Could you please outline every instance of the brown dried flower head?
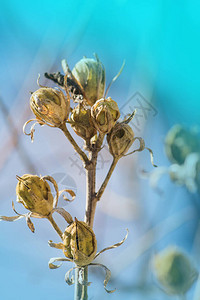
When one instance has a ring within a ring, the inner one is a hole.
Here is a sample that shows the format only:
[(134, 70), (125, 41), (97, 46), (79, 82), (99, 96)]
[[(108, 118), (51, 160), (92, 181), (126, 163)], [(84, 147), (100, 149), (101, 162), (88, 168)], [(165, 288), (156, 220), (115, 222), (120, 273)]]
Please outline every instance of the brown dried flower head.
[(84, 108), (79, 105), (78, 106), (74, 108), (71, 114), (70, 119), (72, 128), (73, 128), (77, 135), (81, 136), (83, 139), (88, 140), (86, 139), (91, 139), (96, 133), (97, 132), (92, 123), (91, 118), (90, 109)]
[(70, 108), (70, 101), (68, 96), (67, 95), (67, 99), (61, 90), (46, 87), (42, 87), (36, 91), (31, 95), (30, 102), (30, 106), (37, 119), (45, 123), (58, 127), (64, 123), (65, 123), (68, 117)]
[(76, 64), (72, 71), (73, 76), (74, 76), (84, 90), (84, 95), (89, 105), (93, 105), (97, 100), (103, 97), (105, 88), (105, 69), (103, 65), (100, 61), (96, 55), (95, 58), (96, 59), (86, 58), (85, 57), (78, 62)]
[(48, 216), (51, 212), (53, 208), (53, 195), (52, 195), (50, 187), (46, 180), (43, 179), (38, 176), (34, 175), (26, 174), (21, 177), (17, 176), (18, 181), (16, 189), (16, 193), (18, 197), (17, 201), (23, 204), (25, 208), (29, 210), (34, 213), (36, 213), (43, 216)]
[(95, 235), (93, 231), (85, 222), (81, 221), (78, 221), (75, 217), (75, 221), (69, 226), (68, 226), (63, 234), (63, 251), (66, 257), (73, 260), (78, 266), (84, 266), (89, 264), (93, 261), (96, 254), (97, 248), (97, 244)]
[(119, 123), (115, 125), (112, 130), (107, 136), (107, 140), (109, 148), (110, 153), (115, 157), (120, 157), (126, 154), (129, 149), (133, 143), (134, 141), (134, 133), (132, 129), (128, 124), (123, 123)]
[(104, 134), (105, 134), (109, 133), (114, 126), (118, 119), (119, 119), (120, 115), (119, 109), (117, 104), (110, 96), (106, 99), (103, 98), (99, 100), (92, 106), (91, 111), (92, 120), (94, 125), (98, 131)]

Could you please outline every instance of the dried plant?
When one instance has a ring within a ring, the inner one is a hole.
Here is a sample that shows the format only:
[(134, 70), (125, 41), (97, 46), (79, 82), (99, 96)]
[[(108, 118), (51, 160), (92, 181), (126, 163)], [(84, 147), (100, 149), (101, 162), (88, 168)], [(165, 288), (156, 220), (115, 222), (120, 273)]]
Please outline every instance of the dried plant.
[[(72, 201), (76, 198), (74, 191), (70, 190), (59, 191), (56, 181), (50, 176), (40, 177), (36, 175), (28, 174), (17, 176), (18, 181), (16, 189), (17, 202), (22, 203), (29, 212), (25, 214), (21, 214), (16, 211), (13, 202), (12, 207), (17, 216), (11, 217), (0, 216), (0, 220), (14, 221), (25, 217), (28, 226), (33, 233), (35, 228), (30, 218), (47, 218), (62, 240), (58, 244), (49, 240), (49, 246), (62, 250), (65, 257), (51, 258), (48, 265), (52, 270), (61, 266), (54, 262), (71, 261), (76, 265), (66, 273), (65, 280), (70, 285), (75, 283), (75, 290), (74, 299), (88, 299), (88, 266), (98, 266), (105, 268), (106, 274), (104, 282), (104, 289), (111, 294), (114, 290), (108, 290), (106, 286), (111, 276), (111, 272), (106, 266), (93, 262), (102, 252), (118, 247), (123, 244), (128, 236), (128, 232), (122, 241), (106, 248), (97, 253), (97, 245), (98, 241), (92, 228), (97, 204), (101, 198), (118, 161), (128, 155), (145, 149), (149, 151), (153, 166), (153, 153), (151, 149), (146, 147), (144, 140), (140, 137), (134, 137), (134, 133), (129, 123), (136, 113), (135, 111), (121, 122), (119, 121), (120, 113), (117, 102), (107, 95), (110, 86), (121, 74), (124, 64), (119, 72), (113, 79), (105, 92), (105, 69), (96, 54), (94, 59), (84, 57), (79, 61), (71, 72), (66, 60), (61, 61), (65, 76), (58, 72), (51, 74), (45, 73), (46, 77), (54, 81), (60, 87), (52, 88), (40, 85), (38, 80), (39, 89), (30, 95), (30, 106), (36, 118), (26, 122), (24, 126), (24, 133), (34, 139), (35, 125), (55, 127), (62, 131), (80, 157), (86, 172), (86, 182), (87, 186), (85, 220), (81, 221), (74, 218), (63, 207), (57, 207), (59, 196), (65, 192), (69, 193), (71, 199), (64, 197), (65, 201)], [(96, 191), (96, 171), (98, 154), (102, 149), (105, 136), (113, 160), (109, 170), (100, 188)], [(63, 233), (53, 218), (53, 212), (59, 213), (68, 224)], [(71, 126), (74, 131), (84, 142), (83, 151), (69, 132), (68, 126)], [(139, 148), (128, 153), (129, 149), (137, 139), (140, 144)], [(25, 131), (26, 125), (34, 121), (29, 133)], [(52, 183), (56, 192), (55, 198), (47, 181)], [(75, 269), (75, 281), (70, 275)]]

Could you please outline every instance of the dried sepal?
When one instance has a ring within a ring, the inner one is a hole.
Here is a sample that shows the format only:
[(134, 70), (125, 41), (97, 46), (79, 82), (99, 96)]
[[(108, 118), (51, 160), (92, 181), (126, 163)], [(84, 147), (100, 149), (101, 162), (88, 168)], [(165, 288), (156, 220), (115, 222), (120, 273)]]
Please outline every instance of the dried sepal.
[(70, 189), (64, 189), (60, 191), (59, 192), (59, 196), (61, 196), (61, 194), (66, 192), (69, 193), (72, 198), (73, 199), (69, 199), (64, 195), (63, 194), (63, 199), (68, 202), (73, 202), (75, 199), (76, 195), (74, 191)]
[(48, 263), (50, 269), (55, 269), (59, 268), (62, 264), (62, 263), (58, 265), (53, 263), (57, 262), (61, 262), (59, 261), (63, 262), (68, 261), (66, 262), (70, 261), (72, 261), (66, 258), (59, 257), (57, 258), (51, 258)]
[(112, 79), (107, 88), (104, 94), (104, 97), (106, 97), (111, 86), (117, 79), (121, 74), (124, 68), (125, 64), (125, 60), (124, 60), (122, 65), (119, 71), (116, 76)]
[(116, 248), (122, 245), (126, 240), (128, 236), (128, 229), (126, 229), (127, 231), (127, 233), (123, 240), (111, 246), (105, 248), (99, 252), (95, 255), (95, 259), (102, 253), (108, 250)]
[(109, 281), (111, 277), (111, 272), (105, 265), (97, 263), (90, 263), (89, 267), (90, 266), (97, 266), (101, 267), (105, 270), (106, 274), (104, 282), (104, 289), (105, 289), (107, 293), (112, 293), (116, 291), (116, 289), (112, 290), (109, 290), (106, 288)]
[(14, 206), (14, 202), (12, 200), (12, 207), (13, 211), (18, 215), (16, 216), (9, 217), (5, 216), (0, 216), (0, 222), (1, 220), (3, 221), (7, 221), (11, 222), (16, 221), (20, 219), (25, 218), (26, 220), (27, 225), (32, 232), (33, 232), (34, 234), (35, 230), (34, 226), (30, 218), (31, 216), (32, 218), (32, 214), (30, 213), (25, 214), (21, 214), (17, 212)]
[[(78, 267), (74, 267), (72, 268), (66, 272), (65, 276), (65, 280), (68, 285), (73, 285), (74, 283), (74, 276), (70, 274), (72, 273), (71, 272), (77, 268)], [(71, 276), (71, 279), (70, 277)]]
[(54, 197), (53, 204), (53, 208), (57, 207), (58, 200), (59, 196), (59, 191), (57, 183), (54, 178), (48, 175), (44, 176), (41, 178), (44, 180), (46, 180), (50, 181), (53, 185), (56, 192), (56, 196)]
[(23, 215), (19, 216), (14, 216), (10, 217), (4, 216), (0, 216), (0, 221), (5, 221), (12, 222), (20, 219), (24, 217)]
[(30, 214), (27, 214), (26, 217), (26, 221), (27, 225), (33, 234), (35, 232), (35, 228), (33, 223), (32, 222), (30, 218)]
[(67, 222), (69, 224), (73, 223), (73, 220), (71, 215), (63, 208), (61, 208), (57, 207), (53, 209), (52, 212), (52, 213), (55, 212), (59, 213)]
[(143, 139), (140, 137), (136, 137), (133, 139), (133, 143), (136, 140), (138, 140), (140, 144), (138, 149), (136, 149), (125, 155), (123, 156), (127, 156), (132, 154), (136, 152), (140, 152), (144, 150), (144, 149), (148, 150), (150, 154), (151, 164), (155, 167), (156, 167), (158, 166), (154, 164), (153, 156), (153, 152), (152, 149), (151, 149), (147, 147), (145, 147), (145, 143), (144, 139)]
[(62, 250), (63, 248), (63, 243), (55, 243), (50, 240), (49, 239), (48, 244), (49, 246), (53, 248), (60, 249)]
[[(35, 141), (34, 140), (34, 134), (35, 130), (34, 128), (36, 124), (38, 124), (42, 126), (43, 125), (45, 125), (45, 124), (44, 122), (40, 121), (37, 119), (31, 119), (26, 122), (25, 123), (23, 126), (23, 133), (26, 135), (31, 137), (31, 142)], [(26, 126), (30, 123), (34, 121), (35, 122), (31, 127), (30, 131), (28, 134), (26, 131)], [(51, 125), (46, 124), (47, 125), (49, 126)], [(53, 127), (52, 125), (51, 127)]]

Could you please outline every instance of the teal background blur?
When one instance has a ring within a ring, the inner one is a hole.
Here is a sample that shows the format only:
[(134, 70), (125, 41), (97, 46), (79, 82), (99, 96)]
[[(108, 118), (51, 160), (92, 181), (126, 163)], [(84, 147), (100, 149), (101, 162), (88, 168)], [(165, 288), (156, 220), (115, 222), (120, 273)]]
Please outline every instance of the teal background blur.
[[(55, 130), (37, 128), (35, 143), (31, 144), (29, 138), (22, 135), (21, 126), (32, 115), (29, 109), (29, 92), (37, 89), (36, 80), (39, 73), (61, 71), (60, 60), (66, 58), (71, 68), (84, 55), (91, 57), (95, 51), (106, 68), (107, 84), (118, 71), (125, 58), (126, 64), (122, 74), (110, 90), (109, 95), (118, 102), (120, 108), (137, 91), (157, 109), (156, 117), (150, 116), (142, 126), (140, 132), (146, 139), (146, 144), (154, 150), (156, 163), (163, 165), (169, 164), (163, 150), (163, 143), (166, 132), (173, 124), (178, 123), (188, 126), (200, 126), (200, 54), (200, 4), (198, 0), (166, 1), (121, 0), (109, 1), (8, 1), (1, 1), (0, 18), (0, 95), (6, 105), (18, 131), (20, 141), (29, 154), (29, 158), (38, 173), (43, 175), (67, 171), (74, 185), (78, 189), (79, 209), (73, 202), (71, 210), (82, 219), (84, 210), (84, 177), (77, 176), (77, 170), (72, 168), (70, 161), (66, 160), (67, 150), (73, 152), (62, 139), (62, 135)], [(193, 254), (197, 253), (200, 247), (197, 241), (197, 247), (192, 253), (199, 212), (191, 203), (196, 201), (199, 208), (199, 196), (189, 194), (184, 188), (176, 187), (168, 180), (161, 183), (165, 188), (165, 193), (162, 199), (151, 190), (147, 182), (137, 178), (135, 170), (140, 167), (151, 171), (148, 155), (142, 153), (139, 159), (132, 158), (119, 164), (110, 185), (110, 189), (121, 195), (125, 195), (129, 200), (133, 199), (136, 207), (131, 217), (106, 216), (105, 209), (97, 212), (95, 227), (97, 236), (101, 237), (99, 249), (121, 240), (127, 226), (131, 233), (128, 241), (124, 248), (132, 246), (147, 229), (182, 209), (194, 208), (193, 219), (171, 234), (161, 242), (160, 247), (173, 243), (177, 244)], [(73, 299), (73, 287), (68, 287), (64, 282), (64, 272), (70, 267), (66, 265), (55, 271), (49, 270), (47, 263), (50, 257), (63, 255), (47, 247), (47, 240), (51, 239), (56, 241), (57, 237), (45, 221), (32, 220), (37, 226), (34, 236), (25, 226), (25, 222), (21, 221), (14, 223), (0, 222), (0, 297), (5, 300), (18, 299)], [(16, 174), (28, 173), (29, 169), (10, 140), (10, 134), (5, 121), (4, 115), (0, 113), (0, 157), (0, 214), (11, 215), (11, 200), (15, 198)], [(149, 256), (141, 256), (137, 261), (126, 266), (111, 285), (118, 289), (113, 295), (108, 295), (104, 292), (102, 283), (103, 273), (99, 275), (97, 269), (90, 279), (93, 283), (90, 289), (91, 294), (89, 299), (172, 299), (162, 294), (150, 295), (146, 298), (141, 292), (136, 293), (131, 290), (131, 286), (137, 281), (137, 273), (141, 270), (140, 265), (145, 265)], [(113, 257), (120, 255), (120, 248), (113, 251), (106, 261), (106, 253), (103, 257), (111, 269)], [(42, 76), (40, 80), (41, 84), (53, 85)], [(100, 169), (100, 178), (105, 173)], [(192, 292), (187, 299), (192, 299)], [(135, 201), (135, 188), (137, 196)]]

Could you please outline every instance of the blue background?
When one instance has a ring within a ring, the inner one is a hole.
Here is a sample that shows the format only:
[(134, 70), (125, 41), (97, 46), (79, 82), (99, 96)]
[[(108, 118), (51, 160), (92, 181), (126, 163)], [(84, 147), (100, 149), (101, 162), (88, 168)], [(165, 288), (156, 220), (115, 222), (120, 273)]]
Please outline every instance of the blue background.
[[(37, 89), (36, 81), (38, 73), (61, 71), (60, 60), (66, 58), (71, 68), (84, 55), (91, 57), (95, 51), (106, 68), (107, 84), (118, 71), (125, 58), (126, 64), (122, 74), (110, 90), (109, 95), (122, 107), (132, 95), (138, 92), (158, 111), (155, 118), (151, 112), (139, 125), (140, 129), (136, 133), (145, 137), (146, 144), (154, 150), (156, 163), (160, 165), (170, 165), (163, 151), (164, 136), (174, 123), (180, 123), (189, 127), (199, 125), (200, 71), (200, 8), (199, 1), (192, 0), (162, 1), (125, 0), (105, 1), (8, 1), (1, 2), (0, 17), (0, 94), (18, 131), (20, 143), (28, 154), (28, 161), (33, 163), (38, 174), (63, 174), (69, 181), (62, 184), (71, 186), (77, 190), (77, 200), (67, 208), (72, 215), (82, 219), (84, 214), (85, 176), (71, 163), (75, 158), (71, 148), (57, 129), (43, 128), (36, 127), (35, 142), (31, 144), (29, 138), (22, 134), (22, 124), (32, 116), (29, 107), (29, 92)], [(143, 153), (121, 160), (97, 211), (94, 228), (97, 236), (99, 250), (122, 239), (127, 227), (130, 231), (129, 238), (123, 246), (107, 254), (102, 255), (102, 260), (117, 276), (110, 286), (118, 289), (113, 295), (107, 295), (103, 289), (103, 274), (96, 269), (91, 275), (90, 299), (146, 299), (141, 290), (133, 289), (138, 282), (145, 286), (144, 281), (148, 283), (151, 289), (154, 285), (151, 273), (147, 267), (152, 253), (170, 244), (176, 244), (190, 253), (197, 264), (199, 260), (199, 240), (197, 236), (199, 212), (199, 196), (189, 194), (184, 187), (177, 187), (166, 178), (161, 182), (164, 193), (162, 198), (149, 188), (148, 182), (138, 177), (138, 169), (151, 170), (148, 153)], [(47, 242), (50, 238), (56, 242), (57, 238), (47, 221), (33, 220), (37, 230), (34, 235), (26, 228), (24, 220), (13, 223), (0, 222), (0, 291), (2, 299), (56, 299), (73, 299), (73, 287), (68, 287), (64, 282), (64, 273), (70, 266), (64, 265), (58, 270), (49, 270), (47, 263), (50, 257), (62, 256), (61, 252), (48, 247)], [(0, 112), (0, 211), (2, 215), (12, 215), (11, 200), (15, 199), (16, 174), (21, 175), (30, 171), (29, 165), (20, 157), (20, 150), (13, 146), (11, 134), (5, 121), (4, 115)], [(157, 224), (161, 224), (155, 237), (161, 236), (148, 251), (139, 251), (140, 238), (149, 239), (144, 235)], [(112, 159), (104, 150), (104, 158), (107, 162), (99, 167), (99, 185)], [(171, 299), (157, 290), (154, 294), (148, 290), (148, 299)], [(53, 85), (42, 76), (40, 83), (49, 85)], [(187, 299), (193, 299), (191, 290)], [(64, 229), (65, 224), (59, 220)], [(19, 204), (18, 210), (23, 211)], [(166, 219), (166, 223), (159, 223)]]

